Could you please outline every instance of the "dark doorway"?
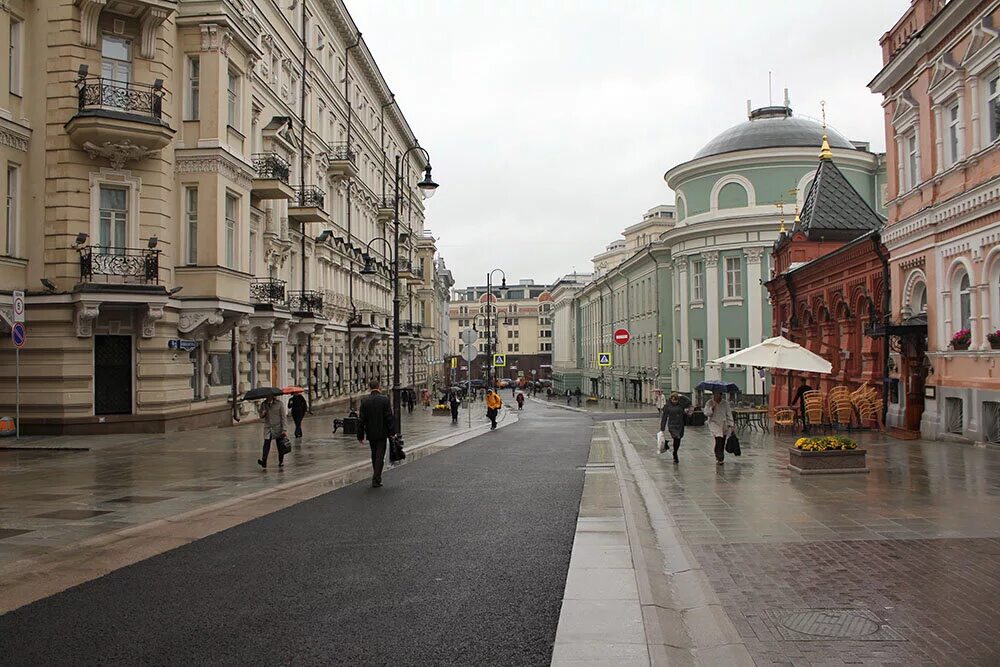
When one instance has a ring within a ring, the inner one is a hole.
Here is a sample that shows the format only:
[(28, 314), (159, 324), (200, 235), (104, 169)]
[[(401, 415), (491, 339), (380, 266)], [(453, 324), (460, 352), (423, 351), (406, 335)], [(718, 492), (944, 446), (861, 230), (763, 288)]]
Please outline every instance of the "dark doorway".
[(96, 335), (94, 339), (94, 395), (95, 415), (132, 414), (132, 338), (128, 336)]

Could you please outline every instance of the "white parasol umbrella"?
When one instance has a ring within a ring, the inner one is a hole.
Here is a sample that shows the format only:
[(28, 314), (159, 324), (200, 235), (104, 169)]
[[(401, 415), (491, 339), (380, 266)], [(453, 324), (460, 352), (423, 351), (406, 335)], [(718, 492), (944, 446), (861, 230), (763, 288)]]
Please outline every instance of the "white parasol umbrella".
[(718, 363), (736, 364), (764, 368), (791, 370), (807, 372), (830, 373), (832, 369), (832, 364), (822, 357), (783, 337), (769, 338), (758, 344), (714, 360)]

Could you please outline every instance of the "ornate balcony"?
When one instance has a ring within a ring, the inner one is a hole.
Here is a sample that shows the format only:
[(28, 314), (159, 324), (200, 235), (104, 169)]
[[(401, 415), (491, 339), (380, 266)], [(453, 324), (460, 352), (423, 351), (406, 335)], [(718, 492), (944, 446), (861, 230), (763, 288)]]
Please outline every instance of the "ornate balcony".
[(390, 223), (394, 218), (395, 204), (394, 195), (386, 195), (380, 199), (377, 211), (377, 218), (380, 223)]
[(303, 317), (312, 317), (321, 315), (323, 308), (323, 293), (312, 290), (298, 290), (289, 292), (288, 305), (289, 309), (298, 316)]
[(108, 159), (114, 168), (119, 169), (128, 161), (145, 159), (155, 154), (170, 143), (175, 131), (162, 121), (162, 104), (164, 93), (160, 80), (152, 86), (84, 76), (78, 80), (78, 111), (64, 127), (72, 140), (93, 158), (102, 157)]
[(280, 199), (292, 199), (296, 192), (289, 183), (290, 166), (286, 160), (276, 153), (259, 153), (251, 156), (252, 163), (256, 174), (252, 182), (252, 195), (265, 200)]
[(399, 277), (407, 282), (415, 284), (423, 282), (423, 270), (418, 264), (414, 264), (411, 260), (401, 259), (399, 265)]
[(249, 290), (250, 296), (253, 301), (259, 304), (284, 305), (286, 300), (285, 291), (285, 281), (272, 278), (254, 278), (251, 282)]
[(358, 176), (359, 172), (357, 165), (357, 148), (344, 142), (329, 143), (328, 150), (328, 174), (332, 176), (337, 176), (349, 178), (353, 178)]
[(93, 246), (82, 249), (80, 259), (81, 283), (90, 283), (120, 285), (159, 285), (159, 250), (146, 248), (141, 249)]
[(325, 192), (317, 186), (311, 185), (295, 186), (293, 197), (289, 202), (288, 211), (289, 218), (304, 222), (326, 222), (329, 218), (324, 209)]

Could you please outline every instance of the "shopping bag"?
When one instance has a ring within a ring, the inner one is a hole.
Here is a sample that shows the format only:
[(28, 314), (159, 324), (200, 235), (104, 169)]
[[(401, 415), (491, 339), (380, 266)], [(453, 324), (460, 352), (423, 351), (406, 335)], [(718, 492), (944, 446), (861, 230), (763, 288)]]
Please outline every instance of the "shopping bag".
[(389, 457), (392, 464), (406, 459), (406, 455), (403, 449), (403, 440), (398, 436), (391, 436), (389, 443)]
[(725, 451), (736, 456), (741, 456), (741, 450), (738, 437), (734, 433), (729, 436), (725, 444)]
[(665, 436), (663, 431), (658, 431), (656, 434), (657, 452), (663, 452), (665, 443)]

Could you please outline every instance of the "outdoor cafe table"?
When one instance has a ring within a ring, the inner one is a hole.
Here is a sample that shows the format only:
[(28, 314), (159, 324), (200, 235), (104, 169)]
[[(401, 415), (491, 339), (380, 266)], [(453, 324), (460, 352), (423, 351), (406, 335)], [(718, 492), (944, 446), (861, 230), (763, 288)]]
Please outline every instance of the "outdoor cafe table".
[(755, 429), (759, 426), (762, 431), (769, 431), (767, 420), (768, 412), (768, 408), (733, 408), (732, 410), (735, 428), (740, 432), (748, 428)]

